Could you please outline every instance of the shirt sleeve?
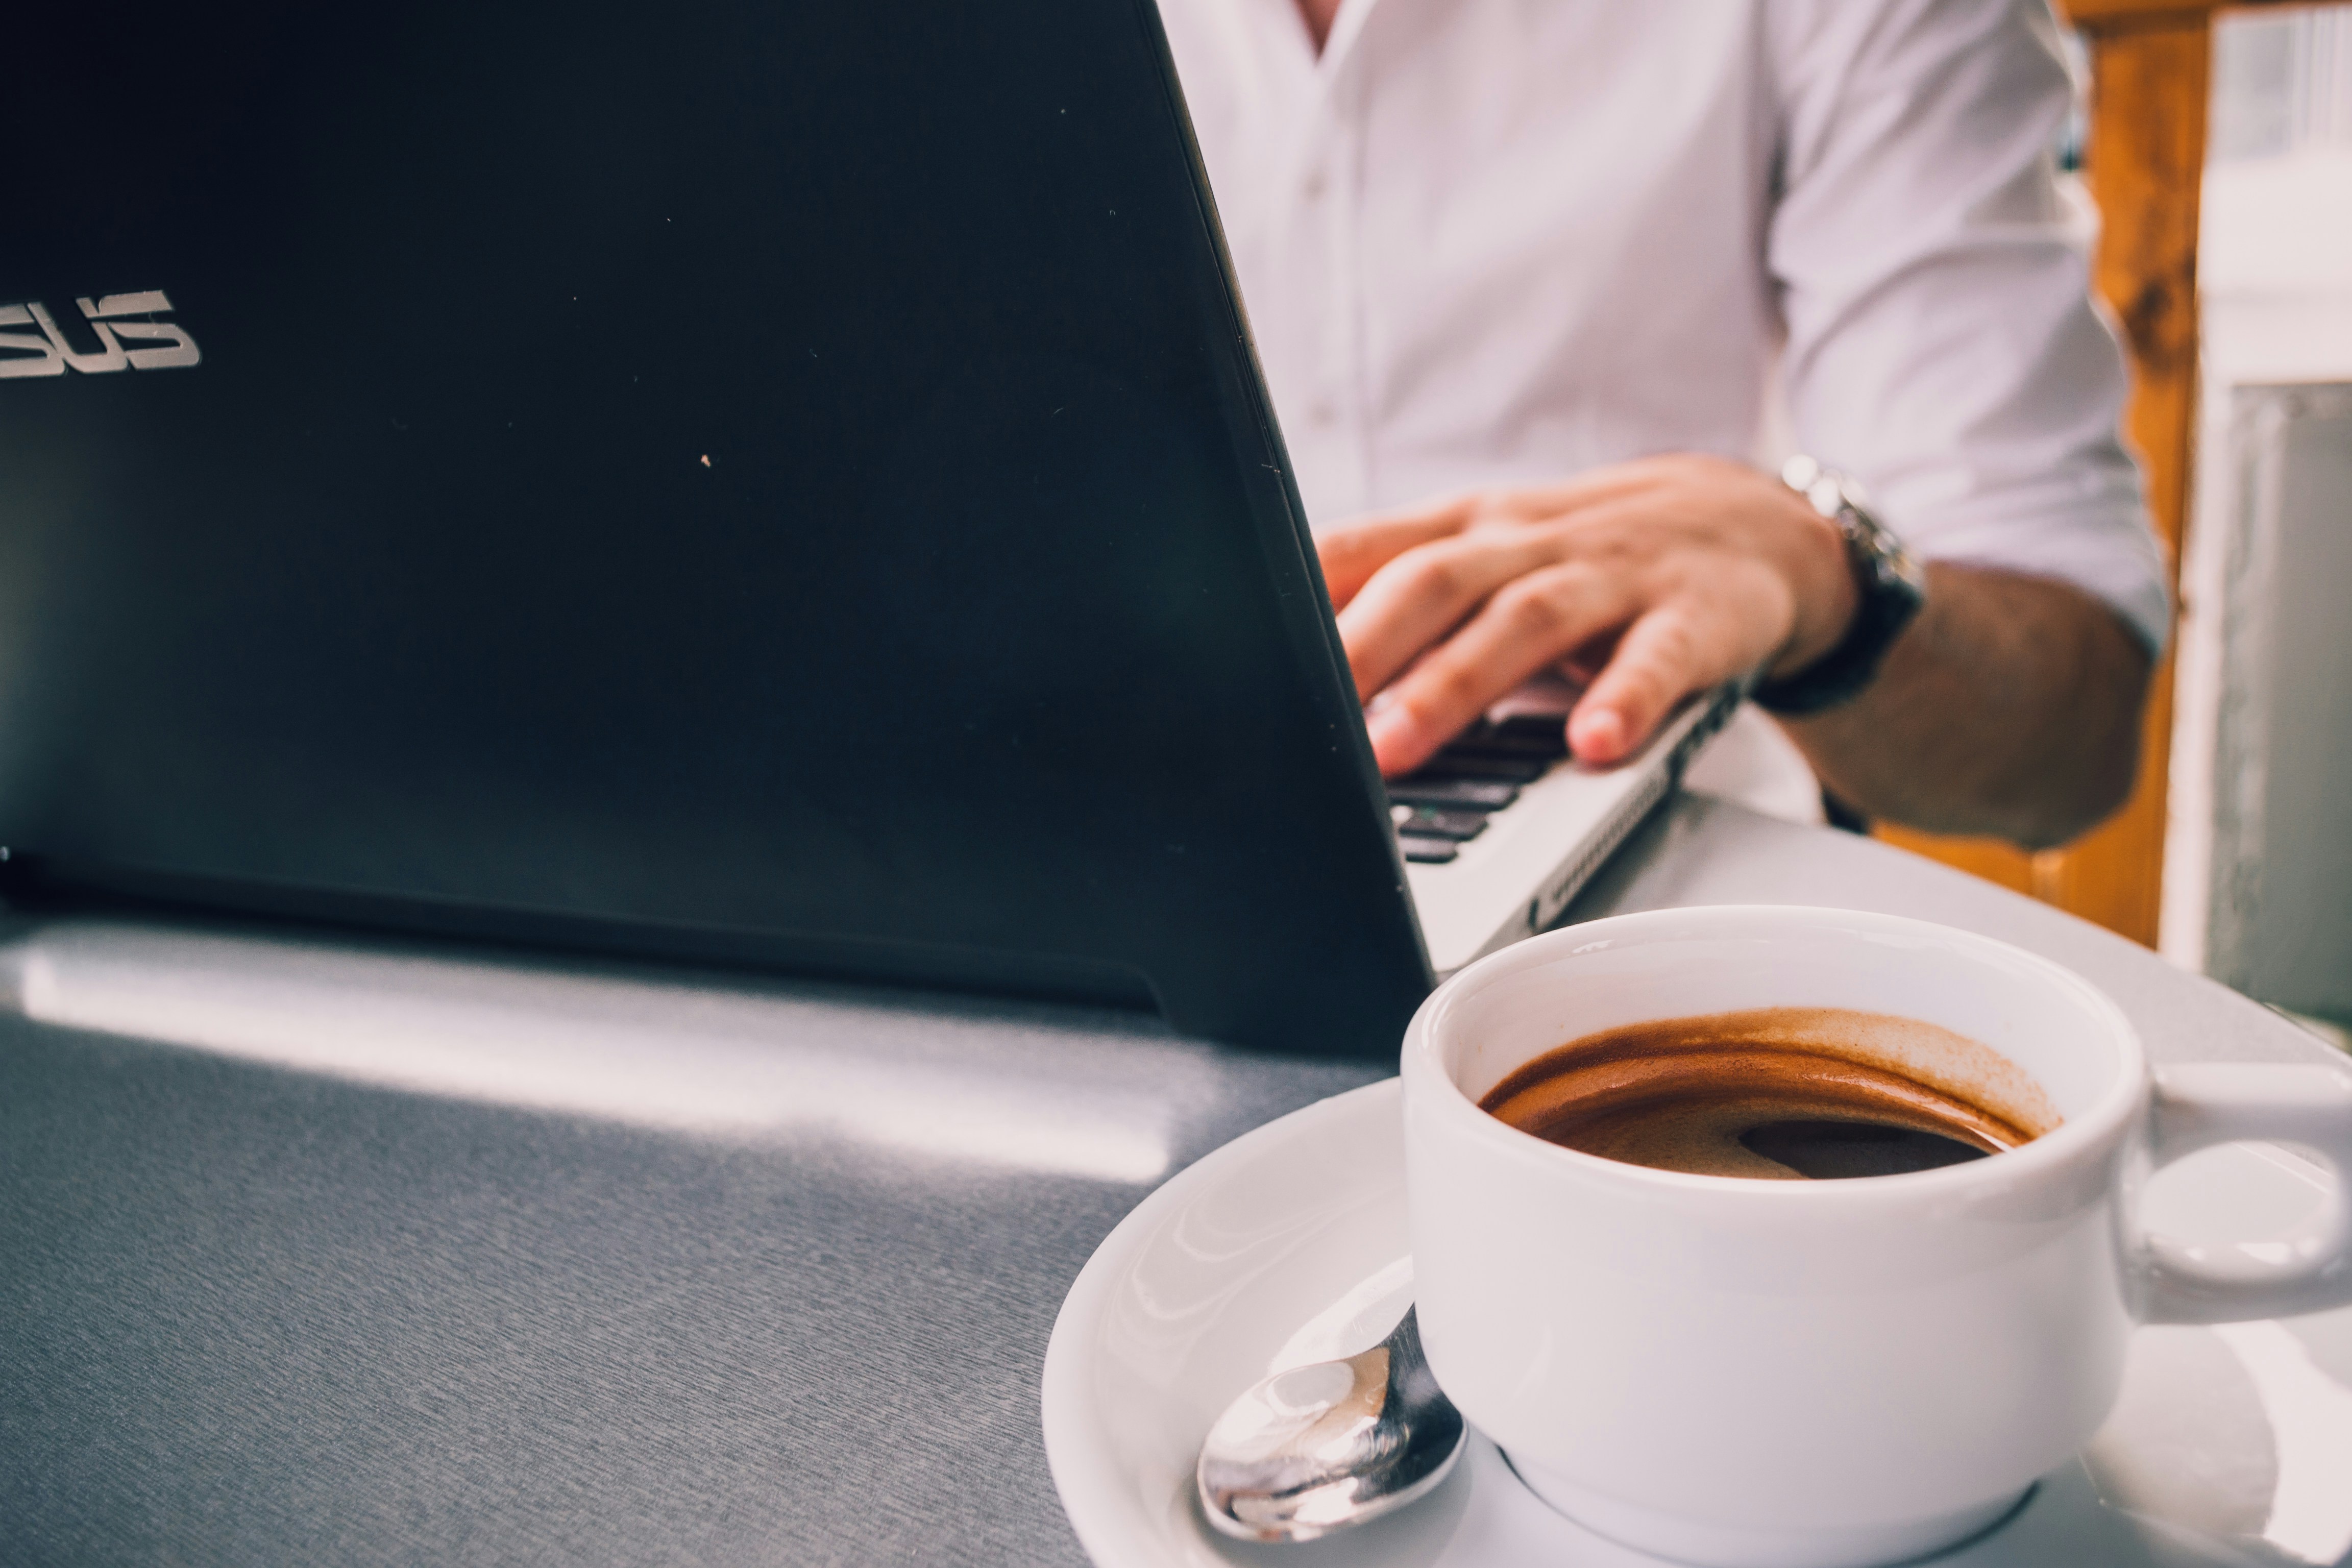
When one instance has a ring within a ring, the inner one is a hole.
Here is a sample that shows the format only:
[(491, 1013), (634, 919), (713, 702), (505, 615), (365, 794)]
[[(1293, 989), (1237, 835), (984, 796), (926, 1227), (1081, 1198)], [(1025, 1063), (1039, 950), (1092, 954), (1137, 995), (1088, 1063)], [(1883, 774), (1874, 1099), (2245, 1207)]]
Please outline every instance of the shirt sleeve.
[(2116, 339), (2095, 308), (2049, 152), (2071, 96), (2046, 0), (1815, 0), (1782, 9), (1771, 53), (1780, 119), (1776, 198), (1763, 239), (1787, 331), (1781, 371), (1795, 433), (1804, 450), (1863, 480), (1888, 522), (1919, 558), (1990, 565), (2074, 584), (2110, 605), (2154, 650), (2163, 645), (2171, 617), (2162, 554), (2145, 511), (2138, 472), (2118, 439), (2126, 378)]

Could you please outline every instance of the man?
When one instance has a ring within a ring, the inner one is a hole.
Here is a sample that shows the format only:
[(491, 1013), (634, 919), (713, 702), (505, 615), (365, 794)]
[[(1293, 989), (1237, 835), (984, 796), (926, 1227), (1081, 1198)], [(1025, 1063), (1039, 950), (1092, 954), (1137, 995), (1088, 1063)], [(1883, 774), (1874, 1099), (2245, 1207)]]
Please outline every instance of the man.
[[(1160, 4), (1383, 772), (1404, 772), (1528, 676), (1564, 664), (1591, 678), (1568, 724), (1576, 753), (1597, 763), (1625, 756), (1684, 694), (1761, 668), (1802, 757), (1836, 795), (1868, 814), (1931, 829), (1999, 834), (2032, 847), (2066, 840), (2116, 807), (2129, 788), (2144, 690), (2168, 618), (2159, 556), (2116, 425), (2125, 385), (2116, 345), (2093, 311), (2047, 152), (2070, 95), (2044, 0), (1165, 0)], [(1925, 599), (1903, 624), (1837, 523), (1760, 468), (1776, 375), (1796, 448), (1852, 477), (1925, 571)]]

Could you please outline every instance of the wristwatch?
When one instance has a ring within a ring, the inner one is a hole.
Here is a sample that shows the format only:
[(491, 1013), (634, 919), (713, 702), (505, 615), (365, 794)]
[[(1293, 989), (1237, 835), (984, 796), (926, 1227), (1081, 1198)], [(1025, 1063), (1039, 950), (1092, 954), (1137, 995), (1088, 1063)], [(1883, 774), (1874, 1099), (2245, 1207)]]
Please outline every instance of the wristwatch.
[(1869, 686), (1892, 643), (1924, 604), (1924, 574), (1890, 531), (1872, 514), (1858, 483), (1807, 457), (1791, 457), (1782, 469), (1782, 480), (1805, 497), (1819, 514), (1839, 526), (1860, 597), (1853, 617), (1840, 643), (1812, 663), (1786, 677), (1760, 681), (1749, 693), (1759, 706), (1777, 714), (1796, 716), (1821, 712), (1853, 698)]

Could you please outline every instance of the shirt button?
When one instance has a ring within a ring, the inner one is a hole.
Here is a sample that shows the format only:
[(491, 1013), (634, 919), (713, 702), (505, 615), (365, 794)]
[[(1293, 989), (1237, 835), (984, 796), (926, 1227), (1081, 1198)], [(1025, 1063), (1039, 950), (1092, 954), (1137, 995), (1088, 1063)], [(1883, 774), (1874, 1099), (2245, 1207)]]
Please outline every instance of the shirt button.
[(1310, 424), (1322, 427), (1328, 427), (1335, 424), (1338, 418), (1338, 410), (1334, 402), (1328, 398), (1320, 398), (1310, 404), (1307, 412)]
[(1301, 184), (1300, 192), (1303, 200), (1308, 203), (1318, 202), (1325, 194), (1327, 180), (1325, 172), (1320, 166), (1308, 170)]

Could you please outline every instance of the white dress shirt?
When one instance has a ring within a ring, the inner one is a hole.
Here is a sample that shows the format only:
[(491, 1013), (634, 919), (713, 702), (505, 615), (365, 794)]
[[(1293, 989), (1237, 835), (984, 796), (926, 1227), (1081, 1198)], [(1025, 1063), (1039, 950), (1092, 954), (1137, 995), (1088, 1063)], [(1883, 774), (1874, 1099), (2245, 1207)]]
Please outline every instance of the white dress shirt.
[[(2086, 269), (2048, 152), (2071, 95), (2046, 0), (1345, 0), (1319, 58), (1293, 0), (1159, 0), (1267, 380), (1313, 525), (1482, 486), (1541, 481), (1646, 453), (1699, 451), (1769, 460), (1800, 449), (1863, 480), (1884, 517), (1917, 557), (1999, 566), (2074, 584), (2111, 605), (2152, 647), (2164, 642), (2169, 612), (2160, 555), (2116, 428), (2126, 383), (2117, 344), (2088, 300)], [(1819, 818), (1817, 788), (1792, 742), (1750, 710), (1693, 768), (1690, 784), (1781, 816)]]
[(1680, 450), (1766, 457), (1776, 373), (1788, 426), (1779, 440), (1863, 479), (1885, 518), (1919, 557), (1995, 565), (2076, 584), (2111, 605), (2154, 647), (2168, 625), (2162, 565), (2116, 426), (2126, 381), (2115, 339), (2094, 310), (2048, 151), (2070, 95), (2045, 0), (1346, 0), (1318, 58), (1293, 0), (1160, 0), (1160, 7), (1300, 489), (1315, 526), (1476, 486), (1545, 480), (1637, 455)]

